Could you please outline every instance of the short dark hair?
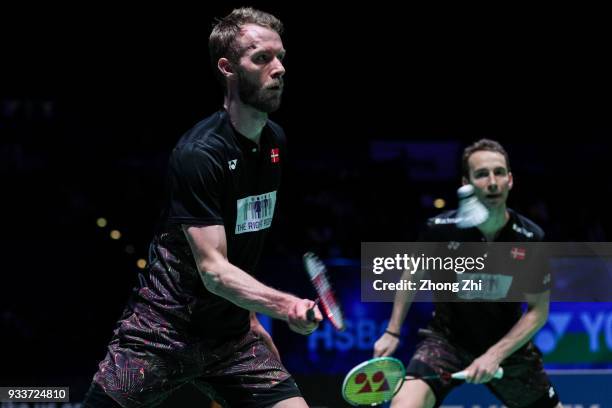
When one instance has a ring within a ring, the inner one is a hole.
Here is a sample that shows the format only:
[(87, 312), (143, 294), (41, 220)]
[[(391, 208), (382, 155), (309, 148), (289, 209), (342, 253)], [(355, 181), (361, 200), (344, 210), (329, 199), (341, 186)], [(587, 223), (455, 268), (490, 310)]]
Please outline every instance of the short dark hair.
[(488, 151), (500, 153), (504, 156), (506, 163), (507, 170), (510, 171), (510, 165), (508, 153), (500, 143), (494, 140), (488, 139), (480, 139), (464, 149), (462, 159), (462, 176), (469, 180), (469, 157), (474, 153), (478, 151)]
[(216, 66), (219, 59), (224, 57), (233, 63), (237, 63), (244, 50), (239, 47), (237, 39), (243, 26), (247, 24), (255, 24), (276, 31), (280, 36), (283, 31), (283, 25), (281, 21), (271, 14), (249, 7), (234, 9), (231, 13), (222, 19), (218, 19), (209, 37), (209, 52), (213, 71), (225, 88), (225, 79)]

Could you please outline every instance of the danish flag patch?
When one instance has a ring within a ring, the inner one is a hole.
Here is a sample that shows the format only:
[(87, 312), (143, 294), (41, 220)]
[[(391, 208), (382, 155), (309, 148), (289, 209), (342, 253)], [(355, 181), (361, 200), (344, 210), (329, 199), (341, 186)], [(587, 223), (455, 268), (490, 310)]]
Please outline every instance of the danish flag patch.
[(525, 259), (526, 251), (524, 248), (514, 247), (513, 247), (511, 251), (511, 257), (517, 260), (523, 260)]
[(273, 148), (271, 149), (270, 158), (272, 163), (276, 163), (280, 162), (280, 159), (279, 148)]

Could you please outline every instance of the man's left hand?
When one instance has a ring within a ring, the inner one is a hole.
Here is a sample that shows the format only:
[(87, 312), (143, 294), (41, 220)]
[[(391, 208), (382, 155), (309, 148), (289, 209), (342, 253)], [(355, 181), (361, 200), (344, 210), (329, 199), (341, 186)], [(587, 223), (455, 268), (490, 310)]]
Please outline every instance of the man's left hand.
[(466, 382), (475, 384), (486, 383), (493, 379), (496, 372), (500, 366), (501, 362), (497, 356), (487, 352), (476, 359), (466, 368), (467, 375)]

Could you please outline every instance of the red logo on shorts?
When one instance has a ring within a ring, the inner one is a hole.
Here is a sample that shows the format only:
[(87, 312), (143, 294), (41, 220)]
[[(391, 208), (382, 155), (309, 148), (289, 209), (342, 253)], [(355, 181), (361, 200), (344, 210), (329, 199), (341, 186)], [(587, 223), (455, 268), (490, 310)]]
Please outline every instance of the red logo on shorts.
[(273, 163), (277, 163), (280, 161), (279, 148), (273, 148), (272, 147), (270, 156), (272, 164)]

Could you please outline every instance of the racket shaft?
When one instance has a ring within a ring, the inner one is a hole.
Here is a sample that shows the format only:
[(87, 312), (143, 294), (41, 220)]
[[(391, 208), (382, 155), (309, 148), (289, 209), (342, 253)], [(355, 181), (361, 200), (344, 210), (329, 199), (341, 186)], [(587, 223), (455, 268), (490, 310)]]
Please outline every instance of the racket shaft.
[[(412, 377), (414, 376), (409, 376), (405, 378), (406, 381), (422, 379), (423, 380), (435, 380), (440, 379), (445, 377), (442, 375), (428, 375), (426, 376), (420, 376)], [(450, 378), (458, 380), (465, 380), (467, 377), (467, 372), (464, 370), (450, 375)], [(498, 379), (503, 378), (503, 374), (504, 372), (502, 367), (499, 367), (495, 374), (493, 378)]]

